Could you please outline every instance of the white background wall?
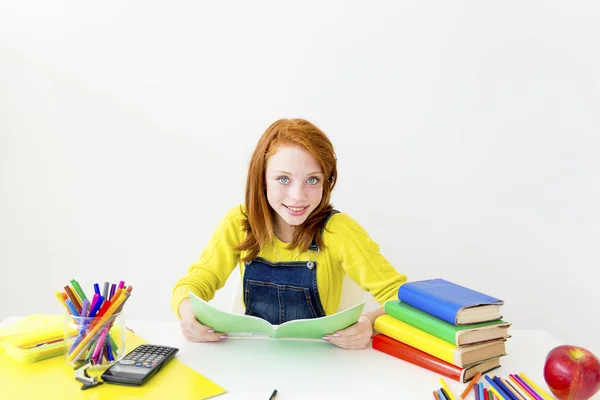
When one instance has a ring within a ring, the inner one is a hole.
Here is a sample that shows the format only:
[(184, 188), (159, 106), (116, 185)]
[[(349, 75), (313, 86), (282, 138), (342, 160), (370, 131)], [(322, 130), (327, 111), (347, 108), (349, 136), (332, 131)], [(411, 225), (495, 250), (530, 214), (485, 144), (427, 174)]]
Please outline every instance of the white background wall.
[[(403, 1), (375, 2), (202, 2), (0, 2), (0, 316), (63, 311), (53, 295), (75, 277), (90, 291), (92, 282), (124, 280), (136, 288), (127, 308), (128, 318), (170, 319), (170, 288), (197, 257), (226, 210), (243, 201), (246, 168), (255, 143), (270, 123), (281, 117), (306, 117), (329, 134), (338, 152), (340, 178), (333, 205), (354, 217), (369, 231), (393, 265), (412, 279), (443, 277), (505, 299), (504, 313), (515, 329), (545, 329), (564, 341), (600, 351), (598, 335), (600, 196), (598, 149), (600, 126), (600, 6), (595, 2), (521, 1), (455, 2)], [(214, 303), (226, 309), (233, 289), (230, 284), (218, 293)]]

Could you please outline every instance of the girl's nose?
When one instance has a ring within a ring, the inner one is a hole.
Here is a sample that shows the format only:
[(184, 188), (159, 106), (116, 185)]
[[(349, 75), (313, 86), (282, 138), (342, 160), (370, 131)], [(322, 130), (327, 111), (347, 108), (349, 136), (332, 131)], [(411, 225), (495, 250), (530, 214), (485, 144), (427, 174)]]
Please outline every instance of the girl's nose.
[(299, 184), (292, 185), (290, 189), (289, 196), (292, 200), (300, 200), (304, 199), (305, 195), (304, 192), (304, 188), (303, 184), (299, 183)]

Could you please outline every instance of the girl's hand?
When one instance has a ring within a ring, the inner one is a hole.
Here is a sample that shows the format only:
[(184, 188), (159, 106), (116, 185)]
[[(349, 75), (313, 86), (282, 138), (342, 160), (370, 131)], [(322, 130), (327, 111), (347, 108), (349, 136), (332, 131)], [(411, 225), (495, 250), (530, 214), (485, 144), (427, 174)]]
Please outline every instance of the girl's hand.
[(181, 318), (180, 325), (183, 335), (188, 341), (195, 342), (218, 342), (227, 339), (226, 334), (214, 332), (210, 327), (200, 324), (196, 319), (192, 307), (190, 299), (189, 298), (182, 301), (179, 306), (179, 313)]
[(361, 315), (358, 321), (353, 325), (343, 330), (337, 332), (331, 335), (327, 335), (323, 337), (323, 340), (329, 341), (336, 346), (347, 349), (357, 350), (366, 348), (370, 342), (373, 334), (372, 322), (366, 315)]

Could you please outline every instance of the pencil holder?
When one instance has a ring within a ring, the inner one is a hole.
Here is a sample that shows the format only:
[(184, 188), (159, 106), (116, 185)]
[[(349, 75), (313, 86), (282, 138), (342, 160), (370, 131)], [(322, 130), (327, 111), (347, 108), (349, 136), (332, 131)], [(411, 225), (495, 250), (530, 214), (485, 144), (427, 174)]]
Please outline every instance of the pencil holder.
[(126, 325), (123, 313), (119, 312), (109, 316), (95, 317), (81, 317), (70, 315), (65, 316), (64, 332), (65, 360), (71, 367), (76, 368), (88, 362), (92, 364), (91, 369), (105, 369), (122, 359), (125, 353), (126, 341)]

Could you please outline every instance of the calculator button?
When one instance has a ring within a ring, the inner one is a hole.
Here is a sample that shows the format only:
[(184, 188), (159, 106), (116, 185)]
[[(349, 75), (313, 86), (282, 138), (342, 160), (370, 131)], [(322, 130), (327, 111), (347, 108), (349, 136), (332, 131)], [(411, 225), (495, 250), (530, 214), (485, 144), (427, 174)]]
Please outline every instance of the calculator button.
[(125, 365), (130, 365), (135, 364), (135, 361), (127, 359), (123, 360), (122, 360), (118, 363)]

